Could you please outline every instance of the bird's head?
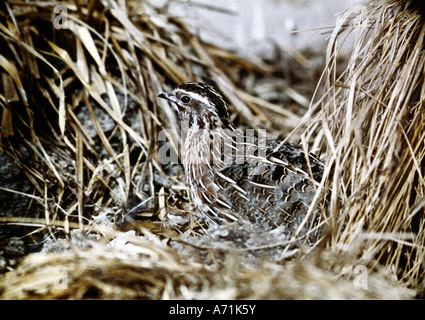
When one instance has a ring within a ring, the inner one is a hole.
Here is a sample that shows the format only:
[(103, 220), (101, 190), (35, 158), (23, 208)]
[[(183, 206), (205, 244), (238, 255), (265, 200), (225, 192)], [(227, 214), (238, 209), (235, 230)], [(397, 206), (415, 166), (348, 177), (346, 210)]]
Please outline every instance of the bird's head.
[(158, 96), (171, 102), (178, 113), (181, 119), (189, 122), (189, 127), (197, 126), (200, 129), (211, 129), (222, 128), (224, 129), (231, 128), (231, 121), (229, 116), (228, 107), (221, 93), (208, 84), (196, 82), (188, 82), (179, 85), (171, 90), (162, 93)]

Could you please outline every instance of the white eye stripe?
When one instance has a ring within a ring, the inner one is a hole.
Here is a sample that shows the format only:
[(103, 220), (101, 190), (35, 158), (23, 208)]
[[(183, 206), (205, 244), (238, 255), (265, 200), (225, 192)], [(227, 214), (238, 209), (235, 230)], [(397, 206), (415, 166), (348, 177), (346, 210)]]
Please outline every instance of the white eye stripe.
[(207, 98), (207, 97), (197, 93), (184, 90), (185, 89), (179, 89), (178, 91), (194, 99), (207, 105), (209, 105), (212, 103), (210, 99)]

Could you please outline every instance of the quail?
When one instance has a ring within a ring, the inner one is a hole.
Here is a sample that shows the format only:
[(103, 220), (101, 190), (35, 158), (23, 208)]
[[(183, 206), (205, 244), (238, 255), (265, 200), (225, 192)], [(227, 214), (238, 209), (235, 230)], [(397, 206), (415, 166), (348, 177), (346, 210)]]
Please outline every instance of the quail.
[(268, 231), (283, 226), (291, 234), (295, 233), (302, 223), (303, 225), (297, 233), (310, 245), (320, 237), (320, 222), (322, 215), (317, 207), (307, 214), (322, 176), (324, 164), (312, 154), (307, 154), (300, 146), (290, 143), (285, 143), (259, 135), (254, 129), (236, 130), (233, 125), (229, 113), (228, 106), (221, 93), (210, 85), (198, 82), (187, 82), (179, 85), (172, 90), (161, 93), (158, 97), (169, 100), (181, 119), (188, 122), (187, 135), (184, 142), (182, 160), (188, 185), (195, 205), (209, 226), (228, 222), (247, 221)]

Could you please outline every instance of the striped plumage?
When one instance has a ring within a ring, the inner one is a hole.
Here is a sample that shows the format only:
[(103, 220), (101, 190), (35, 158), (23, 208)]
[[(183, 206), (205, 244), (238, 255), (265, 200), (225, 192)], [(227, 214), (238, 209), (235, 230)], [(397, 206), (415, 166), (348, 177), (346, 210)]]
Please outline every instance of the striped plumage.
[[(284, 225), (291, 234), (295, 232), (306, 215), (316, 191), (316, 186), (322, 177), (323, 164), (311, 154), (306, 155), (299, 146), (274, 140), (259, 136), (253, 130), (239, 131), (234, 129), (229, 116), (227, 105), (220, 93), (211, 86), (201, 83), (184, 83), (169, 91), (163, 93), (158, 96), (171, 102), (182, 119), (188, 122), (188, 130), (184, 145), (183, 164), (194, 202), (209, 224), (230, 221), (248, 220), (268, 230)], [(317, 239), (318, 233), (315, 229), (321, 217), (319, 210), (315, 208), (298, 234), (307, 236), (307, 242), (312, 243)]]

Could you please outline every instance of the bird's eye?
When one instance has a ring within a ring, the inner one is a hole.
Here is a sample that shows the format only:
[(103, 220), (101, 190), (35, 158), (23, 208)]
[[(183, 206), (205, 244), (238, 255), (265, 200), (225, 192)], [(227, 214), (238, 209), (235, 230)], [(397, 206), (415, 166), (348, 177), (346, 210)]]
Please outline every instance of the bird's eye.
[(186, 104), (187, 102), (188, 104), (191, 100), (191, 98), (189, 96), (185, 95), (181, 97), (181, 101)]

